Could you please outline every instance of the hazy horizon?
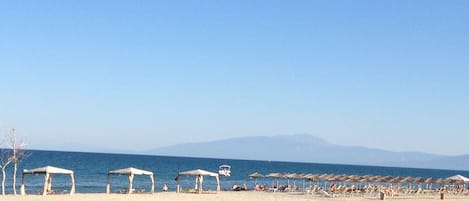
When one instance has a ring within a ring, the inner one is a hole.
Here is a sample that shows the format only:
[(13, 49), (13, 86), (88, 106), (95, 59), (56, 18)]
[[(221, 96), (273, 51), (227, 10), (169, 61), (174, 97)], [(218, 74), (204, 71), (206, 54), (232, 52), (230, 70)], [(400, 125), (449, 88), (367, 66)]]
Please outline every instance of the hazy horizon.
[(334, 144), (361, 146), (399, 152), (412, 151), (450, 155), (469, 154), (469, 126), (469, 36), (469, 2), (465, 1), (326, 1), (209, 1), (58, 1), (12, 1), (0, 3), (0, 137), (14, 127), (30, 146), (47, 148), (60, 147), (87, 150), (143, 150), (183, 143), (210, 141), (236, 137), (305, 133), (322, 138)]

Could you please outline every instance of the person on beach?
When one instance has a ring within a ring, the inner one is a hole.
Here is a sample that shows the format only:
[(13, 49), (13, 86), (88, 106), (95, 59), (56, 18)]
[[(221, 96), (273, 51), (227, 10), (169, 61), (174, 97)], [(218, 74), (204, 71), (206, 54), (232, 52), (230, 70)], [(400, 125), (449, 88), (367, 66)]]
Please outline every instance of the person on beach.
[(168, 184), (164, 184), (162, 188), (163, 193), (164, 192), (167, 192), (169, 189), (167, 185)]
[(259, 191), (262, 190), (259, 184), (257, 182), (254, 188), (255, 191)]
[(235, 191), (240, 191), (241, 189), (241, 187), (236, 184), (235, 184), (232, 186), (232, 190)]
[(333, 182), (330, 186), (330, 191), (331, 193), (335, 192), (336, 188), (336, 187), (334, 183)]
[(241, 188), (241, 190), (247, 191), (248, 189), (247, 185), (248, 184), (244, 183)]

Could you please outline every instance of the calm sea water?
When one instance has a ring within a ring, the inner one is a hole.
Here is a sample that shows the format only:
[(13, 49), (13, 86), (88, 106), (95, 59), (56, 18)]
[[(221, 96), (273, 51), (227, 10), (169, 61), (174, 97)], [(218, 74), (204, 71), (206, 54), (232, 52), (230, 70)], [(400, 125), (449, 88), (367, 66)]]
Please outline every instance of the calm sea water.
[[(178, 157), (138, 155), (92, 153), (48, 151), (27, 151), (32, 155), (20, 164), (18, 178), (18, 193), (21, 180), (21, 173), (23, 169), (30, 169), (49, 165), (74, 170), (76, 179), (76, 192), (81, 193), (100, 193), (105, 191), (108, 171), (123, 168), (134, 167), (155, 172), (156, 186), (155, 191), (161, 191), (162, 184), (167, 184), (172, 192), (176, 185), (175, 179), (178, 172), (195, 169), (201, 169), (216, 172), (220, 164), (228, 164), (232, 166), (232, 177), (221, 177), (221, 189), (229, 189), (234, 184), (246, 184), (251, 187), (256, 183), (247, 176), (255, 171), (264, 175), (272, 172), (287, 173), (338, 174), (361, 175), (403, 176), (444, 178), (457, 174), (469, 176), (469, 171), (423, 169), (367, 166), (307, 163), (280, 162), (237, 160)], [(37, 193), (41, 191), (44, 180), (44, 175), (26, 175), (26, 193)], [(57, 192), (68, 190), (70, 185), (70, 177), (65, 175), (53, 175), (53, 189)], [(116, 176), (112, 177), (111, 187), (113, 192), (117, 192), (127, 187), (128, 181), (127, 176)], [(134, 182), (134, 188), (149, 191), (150, 181), (147, 176), (136, 176)], [(183, 188), (191, 188), (194, 184), (194, 178), (186, 177), (181, 182)], [(215, 189), (215, 180), (207, 177), (204, 181), (204, 189)], [(11, 171), (8, 172), (6, 185), (7, 192), (11, 194)], [(272, 178), (262, 178), (257, 181), (262, 184), (272, 185)]]

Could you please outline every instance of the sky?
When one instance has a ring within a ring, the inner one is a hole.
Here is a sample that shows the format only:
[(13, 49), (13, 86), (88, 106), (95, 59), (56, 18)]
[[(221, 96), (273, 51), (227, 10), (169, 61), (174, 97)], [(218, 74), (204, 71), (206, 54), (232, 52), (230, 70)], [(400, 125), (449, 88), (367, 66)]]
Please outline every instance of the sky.
[(140, 151), (182, 143), (210, 141), (236, 137), (299, 134), (311, 134), (335, 144), (361, 146), (396, 151), (416, 151), (449, 155), (469, 154), (469, 25), (469, 1), (395, 0), (391, 1), (305, 0), (282, 1), (272, 0), (244, 0), (234, 1), (216, 0), (126, 1), (87, 0), (53, 1), (0, 1), (0, 135), (14, 127), (30, 148), (62, 150), (91, 151), (113, 150)]

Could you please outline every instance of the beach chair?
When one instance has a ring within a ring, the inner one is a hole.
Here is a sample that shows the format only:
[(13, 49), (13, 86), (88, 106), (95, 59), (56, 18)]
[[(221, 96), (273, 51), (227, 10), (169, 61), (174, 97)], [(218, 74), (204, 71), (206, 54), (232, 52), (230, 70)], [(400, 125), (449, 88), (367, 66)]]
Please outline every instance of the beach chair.
[(333, 194), (331, 193), (326, 192), (328, 191), (322, 190), (319, 192), (323, 195), (325, 196), (323, 197), (328, 197), (332, 198), (333, 196)]
[(306, 193), (309, 194), (314, 195), (318, 189), (318, 185), (315, 185), (308, 190), (307, 191)]

